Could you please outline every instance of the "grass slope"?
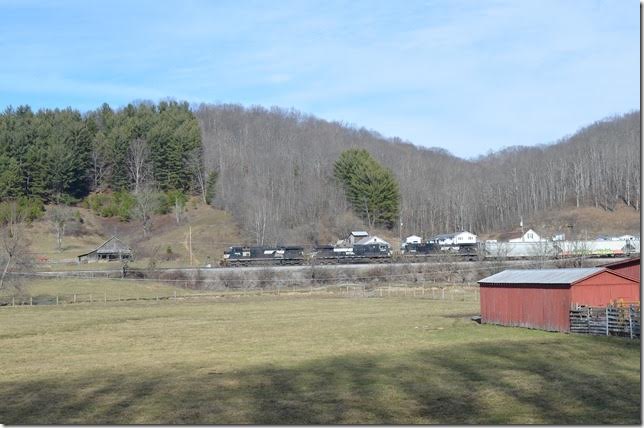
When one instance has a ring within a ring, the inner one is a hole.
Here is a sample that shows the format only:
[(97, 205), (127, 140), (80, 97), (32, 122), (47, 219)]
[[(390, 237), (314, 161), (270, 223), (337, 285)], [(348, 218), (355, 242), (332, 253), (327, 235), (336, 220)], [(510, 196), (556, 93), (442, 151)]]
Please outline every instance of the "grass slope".
[[(618, 204), (613, 211), (608, 211), (601, 208), (589, 207), (571, 208), (547, 210), (536, 214), (526, 222), (526, 226), (532, 227), (539, 233), (545, 233), (550, 236), (555, 233), (565, 232), (568, 239), (575, 237), (579, 239), (594, 239), (601, 234), (615, 235), (630, 234), (639, 234), (640, 226), (640, 212), (623, 204)], [(566, 226), (574, 225), (573, 231)]]
[[(238, 228), (228, 213), (196, 202), (189, 202), (181, 222), (177, 224), (174, 214), (159, 215), (154, 216), (151, 237), (143, 238), (141, 224), (136, 220), (122, 222), (114, 218), (101, 218), (85, 208), (72, 208), (80, 213), (83, 220), (82, 230), (73, 235), (68, 234), (64, 237), (62, 251), (56, 250), (56, 241), (52, 225), (46, 220), (37, 221), (27, 227), (27, 237), (30, 244), (30, 251), (36, 260), (40, 259), (41, 263), (37, 263), (37, 267), (44, 269), (64, 270), (69, 269), (110, 269), (119, 268), (119, 263), (97, 263), (80, 265), (74, 264), (78, 255), (91, 251), (110, 237), (116, 235), (136, 251), (137, 259), (132, 266), (147, 267), (151, 258), (156, 253), (157, 267), (185, 266), (189, 264), (188, 229), (192, 227), (193, 265), (204, 265), (209, 262), (216, 264), (223, 255), (224, 248), (242, 241)], [(170, 247), (171, 254), (167, 254)], [(47, 257), (47, 262), (42, 261)]]
[(3, 362), (3, 375), (0, 379), (0, 422), (8, 424), (76, 423), (228, 423), (284, 424), (305, 423), (551, 423), (640, 423), (640, 343), (616, 338), (588, 337), (473, 324), (468, 318), (478, 312), (478, 303), (419, 300), (400, 298), (381, 299), (261, 298), (232, 302), (129, 304), (0, 309), (0, 357)]

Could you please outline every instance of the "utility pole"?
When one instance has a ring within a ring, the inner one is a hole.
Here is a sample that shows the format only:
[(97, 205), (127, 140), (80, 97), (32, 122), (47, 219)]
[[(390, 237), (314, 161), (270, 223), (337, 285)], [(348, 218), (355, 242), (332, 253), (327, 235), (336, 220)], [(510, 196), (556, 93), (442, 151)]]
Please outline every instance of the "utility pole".
[(192, 250), (191, 225), (189, 225), (189, 250), (190, 266), (194, 265), (193, 264), (193, 255)]
[(400, 248), (402, 248), (402, 243), (403, 245), (402, 238), (402, 229), (403, 225), (402, 218), (402, 209), (399, 215), (399, 238)]

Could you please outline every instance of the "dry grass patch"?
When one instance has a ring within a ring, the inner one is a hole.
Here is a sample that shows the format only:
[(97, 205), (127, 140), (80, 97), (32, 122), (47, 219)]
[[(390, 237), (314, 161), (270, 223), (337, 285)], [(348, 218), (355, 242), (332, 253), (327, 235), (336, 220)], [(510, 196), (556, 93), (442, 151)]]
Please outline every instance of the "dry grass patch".
[(0, 423), (222, 423), (291, 424), (316, 423), (335, 424), (360, 423), (640, 423), (639, 343), (615, 338), (588, 337), (473, 324), (468, 317), (478, 312), (478, 304), (401, 298), (377, 299), (260, 298), (236, 301), (20, 308), (0, 310), (0, 352), (4, 374), (0, 381)]

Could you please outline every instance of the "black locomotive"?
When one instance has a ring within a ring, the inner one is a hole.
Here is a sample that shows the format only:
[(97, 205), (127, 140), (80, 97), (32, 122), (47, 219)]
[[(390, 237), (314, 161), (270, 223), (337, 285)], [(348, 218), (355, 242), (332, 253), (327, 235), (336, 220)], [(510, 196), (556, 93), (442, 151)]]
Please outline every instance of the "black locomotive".
[(259, 246), (234, 246), (225, 250), (222, 265), (231, 266), (293, 265), (301, 264), (305, 261), (304, 252), (304, 248), (300, 246), (277, 246), (273, 247)]
[(388, 262), (391, 258), (391, 250), (389, 244), (375, 243), (364, 245), (355, 245), (351, 247), (336, 247), (329, 245), (316, 246), (313, 251), (305, 254), (302, 246), (277, 246), (273, 247), (263, 246), (233, 246), (224, 251), (224, 257), (222, 261), (222, 266), (263, 266), (286, 265), (299, 265), (309, 261), (320, 264), (339, 264)]

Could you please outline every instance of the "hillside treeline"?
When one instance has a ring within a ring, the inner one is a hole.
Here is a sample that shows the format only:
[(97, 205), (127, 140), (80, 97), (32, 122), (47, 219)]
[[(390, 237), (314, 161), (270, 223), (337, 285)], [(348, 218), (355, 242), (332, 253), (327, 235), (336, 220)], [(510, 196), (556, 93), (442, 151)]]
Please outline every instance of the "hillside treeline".
[[(74, 109), (32, 110), (27, 106), (6, 109), (0, 116), (0, 200), (28, 197), (41, 202), (76, 203), (93, 192), (112, 191), (116, 195), (107, 199), (102, 195), (84, 200), (101, 215), (116, 215), (127, 220), (135, 203), (145, 212), (137, 217), (149, 221), (149, 210), (159, 210), (146, 202), (144, 188), (160, 192), (190, 192), (230, 212), (247, 234), (247, 239), (258, 243), (331, 242), (352, 229), (373, 225), (372, 206), (360, 213), (352, 190), (334, 176), (334, 165), (347, 149), (365, 149), (384, 170), (372, 169), (384, 177), (391, 171), (397, 183), (388, 184), (400, 205), (387, 212), (398, 213), (398, 218), (388, 217), (380, 222), (396, 230), (402, 221), (402, 234), (432, 234), (464, 229), (479, 233), (511, 227), (537, 211), (568, 206), (595, 206), (611, 211), (619, 202), (640, 210), (640, 121), (638, 112), (599, 121), (553, 144), (534, 147), (514, 147), (472, 160), (462, 160), (441, 149), (418, 147), (395, 138), (388, 140), (377, 133), (336, 122), (329, 122), (291, 110), (233, 105), (204, 105), (191, 109), (187, 103), (167, 102), (140, 102), (116, 110), (106, 105), (82, 114)], [(178, 204), (177, 194), (166, 204)]]
[(640, 128), (639, 111), (599, 121), (553, 144), (534, 147), (514, 147), (473, 160), (460, 159), (441, 149), (421, 148), (397, 139), (387, 139), (374, 132), (316, 118), (291, 110), (273, 108), (269, 110), (259, 107), (245, 108), (238, 105), (202, 105), (194, 111), (202, 128), (203, 159), (206, 170), (217, 170), (220, 176), (215, 202), (232, 213), (257, 242), (327, 242), (361, 224), (353, 214), (341, 187), (333, 179), (333, 165), (343, 151), (352, 148), (363, 148), (394, 173), (400, 187), (402, 233), (430, 234), (466, 229), (479, 233), (518, 225), (520, 219), (541, 210), (569, 205), (584, 206), (591, 205), (610, 210), (618, 203), (623, 203), (640, 210)]
[(172, 189), (188, 191), (193, 187), (194, 177), (193, 170), (194, 158), (200, 159), (200, 133), (198, 124), (187, 103), (161, 102), (131, 104), (115, 111), (106, 104), (96, 110), (83, 114), (70, 108), (33, 111), (27, 106), (6, 109), (0, 116), (0, 200), (23, 197), (37, 198), (45, 202), (70, 203), (80, 200), (91, 192), (109, 189), (116, 191), (136, 191), (144, 182), (164, 191)]

